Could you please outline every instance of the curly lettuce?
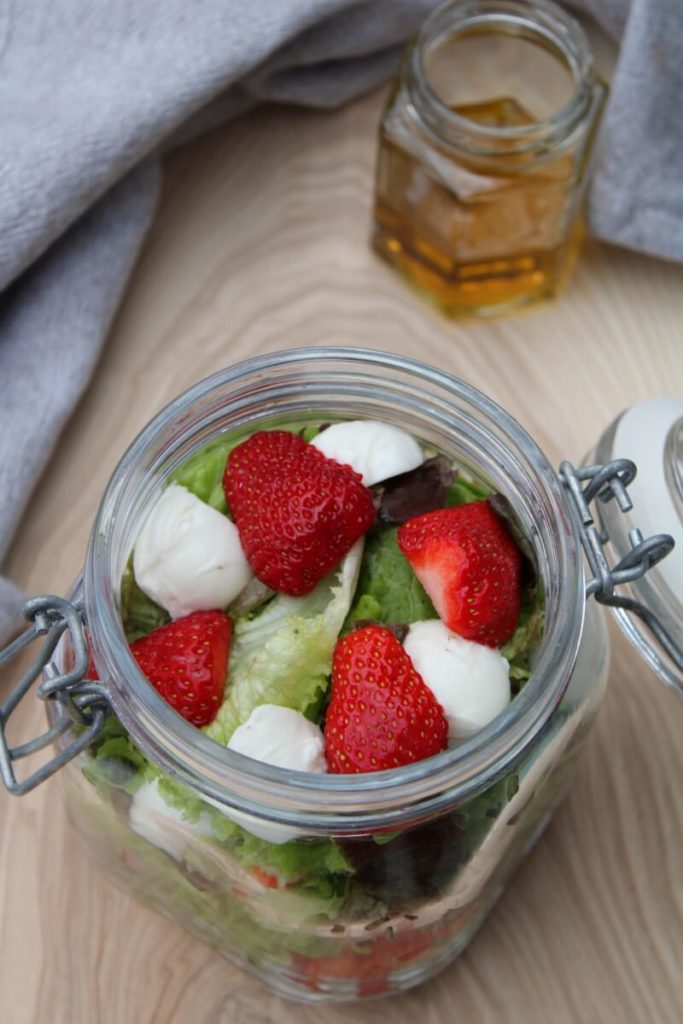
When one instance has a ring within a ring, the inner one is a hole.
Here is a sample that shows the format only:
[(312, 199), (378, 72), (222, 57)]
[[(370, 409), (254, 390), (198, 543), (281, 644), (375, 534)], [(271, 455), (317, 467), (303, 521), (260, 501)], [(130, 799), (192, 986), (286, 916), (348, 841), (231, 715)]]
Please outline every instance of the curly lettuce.
[(340, 847), (330, 839), (293, 839), (284, 843), (271, 843), (248, 832), (217, 808), (168, 776), (158, 776), (159, 793), (168, 806), (181, 814), (183, 819), (191, 826), (201, 825), (203, 832), (209, 834), (212, 841), (228, 849), (232, 857), (246, 870), (254, 868), (273, 872), (288, 884), (300, 884), (324, 899), (336, 894), (335, 877), (352, 874), (353, 870)]
[(278, 594), (258, 614), (235, 621), (229, 668), (229, 683), (224, 701), (215, 719), (204, 731), (213, 739), (226, 746), (236, 727), (244, 722), (257, 706), (269, 703), (291, 708), (304, 714), (318, 702), (327, 688), (334, 648), (354, 595), (364, 545), (361, 539), (355, 544), (335, 571), (327, 575), (309, 595), (299, 598)]
[(248, 890), (236, 880), (220, 858), (215, 859), (198, 847), (187, 851), (181, 862), (130, 829), (128, 823), (104, 804), (85, 799), (75, 788), (70, 796), (75, 812), (76, 825), (98, 849), (98, 855), (106, 873), (144, 903), (180, 919), (189, 930), (225, 953), (239, 955), (257, 963), (262, 956), (284, 958), (296, 952), (312, 955), (333, 955), (339, 946), (337, 940), (317, 934), (316, 923), (335, 919), (343, 902), (344, 884), (342, 880), (335, 889), (321, 879), (317, 888), (306, 883), (277, 890), (254, 885)]

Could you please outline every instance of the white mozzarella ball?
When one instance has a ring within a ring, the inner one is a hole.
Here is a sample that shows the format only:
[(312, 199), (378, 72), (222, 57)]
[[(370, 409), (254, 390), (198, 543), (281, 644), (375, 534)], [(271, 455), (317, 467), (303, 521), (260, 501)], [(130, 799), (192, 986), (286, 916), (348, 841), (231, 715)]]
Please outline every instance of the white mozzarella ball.
[(255, 708), (247, 720), (235, 730), (228, 743), (228, 748), (242, 754), (271, 765), (292, 770), (324, 773), (327, 769), (324, 753), (324, 737), (319, 727), (293, 709), (265, 703)]
[(337, 462), (348, 465), (361, 475), (364, 485), (368, 486), (416, 468), (424, 462), (424, 455), (417, 441), (407, 432), (392, 425), (376, 421), (367, 420), (336, 423), (321, 432), (310, 442), (321, 452)]
[(213, 832), (208, 814), (200, 816), (198, 822), (189, 822), (180, 811), (168, 804), (158, 791), (158, 780), (142, 784), (134, 795), (129, 811), (129, 822), (132, 830), (156, 847), (163, 850), (176, 859), (181, 861), (191, 843), (187, 835), (187, 831), (204, 838), (210, 838)]
[[(324, 754), (324, 738), (320, 729), (301, 714), (291, 709), (273, 705), (261, 705), (252, 712), (247, 721), (236, 729), (228, 744), (228, 748), (244, 755), (278, 767), (294, 770), (323, 773), (327, 770)], [(261, 819), (247, 813), (221, 806), (221, 810), (238, 825), (257, 837), (273, 844), (282, 844), (306, 835), (301, 829)]]
[(266, 842), (276, 845), (280, 845), (303, 837), (307, 834), (300, 828), (266, 820), (236, 809), (228, 807), (208, 796), (204, 796), (202, 800), (215, 807), (235, 824), (256, 837)]
[(196, 611), (226, 607), (254, 577), (242, 549), (237, 528), (229, 519), (196, 497), (183, 486), (171, 484), (161, 495), (145, 522), (135, 545), (133, 563), (136, 581), (146, 594), (169, 612), (174, 620)]
[(451, 631), (439, 620), (428, 620), (411, 625), (403, 645), (417, 671), (443, 708), (449, 725), (449, 735), (453, 738), (465, 738), (479, 731), (505, 709), (511, 698), (508, 661), (495, 649), (466, 640)]

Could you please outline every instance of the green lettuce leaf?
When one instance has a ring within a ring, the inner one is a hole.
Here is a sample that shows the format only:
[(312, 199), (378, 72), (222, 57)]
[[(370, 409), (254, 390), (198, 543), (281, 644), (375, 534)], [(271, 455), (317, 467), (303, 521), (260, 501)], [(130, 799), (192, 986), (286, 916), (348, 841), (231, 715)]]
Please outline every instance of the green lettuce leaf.
[(180, 783), (166, 776), (159, 776), (159, 793), (170, 806), (179, 811), (188, 822), (196, 824), (200, 820), (210, 823), (212, 840), (226, 848), (245, 870), (252, 867), (274, 872), (289, 884), (300, 884), (321, 899), (327, 899), (337, 894), (343, 883), (343, 877), (352, 874), (353, 870), (340, 847), (331, 839), (296, 839), (280, 844), (272, 844), (249, 833), (212, 805), (207, 803)]
[(183, 462), (169, 477), (169, 483), (176, 483), (183, 486), (201, 500), (223, 514), (227, 514), (228, 510), (223, 488), (223, 477), (229, 452), (240, 442), (233, 440), (222, 439), (208, 444), (191, 457)]
[(137, 583), (134, 575), (132, 554), (122, 577), (120, 597), (120, 607), (122, 623), (125, 635), (129, 644), (170, 621), (168, 613), (144, 593)]
[(353, 874), (353, 870), (340, 847), (331, 840), (295, 840), (282, 844), (271, 844), (240, 829), (242, 834), (236, 848), (241, 863), (246, 867), (253, 866), (263, 868), (265, 863), (286, 879), (306, 881), (309, 889), (318, 889), (321, 883), (324, 892), (331, 884), (330, 879), (318, 877), (340, 874), (345, 875)]
[(351, 627), (360, 621), (383, 621), (383, 611), (382, 606), (375, 596), (368, 593), (361, 593), (355, 602), (344, 625), (344, 632), (349, 631)]
[(398, 526), (381, 530), (367, 537), (354, 603), (344, 625), (344, 630), (349, 631), (355, 622), (370, 619), (383, 623), (399, 623), (410, 624), (418, 621), (438, 617), (433, 604), (398, 546), (397, 540)]
[(110, 713), (107, 717), (100, 733), (83, 758), (83, 773), (88, 780), (101, 794), (107, 800), (114, 795), (113, 791), (121, 791), (131, 796), (138, 790), (145, 780), (149, 764), (146, 757), (134, 744), (114, 714)]
[(446, 507), (450, 507), (469, 502), (485, 499), (492, 494), (491, 488), (459, 475), (455, 481), (448, 489), (446, 499)]
[(238, 619), (235, 624), (229, 667), (229, 681), (226, 697), (215, 719), (204, 731), (214, 740), (226, 746), (236, 727), (244, 722), (258, 705), (270, 703), (291, 708), (305, 714), (311, 705), (316, 704), (327, 687), (334, 647), (354, 594), (363, 547), (361, 540), (354, 545), (337, 570), (331, 573), (308, 595), (298, 598), (278, 594), (255, 616)]
[(538, 585), (524, 601), (516, 629), (509, 641), (500, 648), (500, 653), (508, 660), (510, 667), (509, 673), (514, 692), (518, 692), (522, 684), (531, 676), (531, 655), (541, 642), (544, 628), (544, 596), (542, 587)]
[(457, 816), (461, 821), (464, 829), (463, 838), (467, 850), (471, 853), (479, 846), (503, 808), (517, 792), (519, 787), (519, 780), (516, 773), (511, 773), (501, 778), (498, 782), (458, 809)]
[(144, 769), (148, 763), (147, 758), (132, 741), (129, 735), (119, 721), (115, 714), (112, 712), (107, 715), (103, 726), (95, 741), (88, 749), (88, 754), (94, 758), (107, 758), (116, 757), (125, 762), (130, 767), (136, 769)]
[[(70, 796), (78, 829), (97, 850), (98, 857), (106, 873), (145, 904), (182, 919), (193, 933), (225, 953), (235, 953), (255, 962), (264, 956), (286, 962), (291, 954), (297, 952), (315, 956), (334, 955), (338, 948), (337, 940), (316, 934), (307, 925), (335, 918), (339, 911), (343, 897), (332, 891), (320, 896), (306, 884), (285, 890), (264, 890), (247, 898), (233, 882), (221, 863), (202, 853), (199, 848), (189, 851), (182, 864), (131, 830), (126, 821), (106, 803), (85, 798), (75, 787)], [(285, 923), (268, 924), (266, 913), (274, 897), (276, 917)]]
[(303, 427), (297, 431), (305, 441), (310, 442), (320, 433), (320, 424), (311, 424)]
[(112, 714), (107, 718), (104, 728), (83, 764), (83, 774), (98, 791), (106, 803), (127, 812), (127, 805), (122, 805), (116, 794), (121, 791), (132, 797), (145, 782), (157, 779), (159, 793), (170, 807), (180, 812), (190, 825), (209, 823), (212, 842), (224, 847), (245, 870), (254, 867), (275, 873), (288, 884), (302, 885), (314, 898), (326, 901), (337, 896), (344, 887), (344, 877), (354, 873), (340, 846), (330, 839), (297, 839), (281, 844), (272, 844), (249, 833), (200, 796), (151, 765)]

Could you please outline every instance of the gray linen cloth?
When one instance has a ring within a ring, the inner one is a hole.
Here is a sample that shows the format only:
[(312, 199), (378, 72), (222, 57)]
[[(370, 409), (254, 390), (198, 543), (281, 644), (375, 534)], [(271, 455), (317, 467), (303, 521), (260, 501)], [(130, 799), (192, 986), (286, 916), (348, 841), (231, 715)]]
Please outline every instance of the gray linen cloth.
[[(0, 565), (61, 430), (88, 381), (154, 211), (159, 179), (159, 149), (206, 129), (260, 101), (290, 102), (320, 108), (335, 107), (387, 79), (395, 68), (400, 46), (436, 3), (430, 0), (124, 0), (0, 0), (0, 291), (0, 428)], [(672, 259), (683, 259), (683, 0), (575, 0), (573, 6), (589, 12), (615, 40), (621, 39), (621, 51), (602, 128), (590, 205), (591, 228), (601, 238)], [(17, 627), (21, 591), (0, 576), (0, 641)]]

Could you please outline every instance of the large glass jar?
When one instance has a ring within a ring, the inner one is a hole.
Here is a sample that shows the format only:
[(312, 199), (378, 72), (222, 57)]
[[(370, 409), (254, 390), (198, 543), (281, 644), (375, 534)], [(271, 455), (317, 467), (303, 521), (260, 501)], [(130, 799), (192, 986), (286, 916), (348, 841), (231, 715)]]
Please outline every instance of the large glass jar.
[[(481, 393), (445, 373), (396, 356), (349, 348), (281, 352), (237, 365), (198, 384), (164, 409), (137, 438), (111, 477), (95, 522), (83, 572), (71, 599), (83, 605), (91, 653), (100, 681), (81, 697), (81, 710), (106, 698), (105, 729), (61, 771), (69, 816), (106, 875), (286, 996), (315, 1000), (345, 1000), (399, 992), (425, 980), (463, 951), (564, 794), (605, 687), (608, 651), (601, 609), (587, 600), (579, 533), (564, 486), (534, 442), (510, 416)], [(141, 675), (125, 640), (119, 614), (120, 582), (141, 522), (173, 469), (210, 441), (237, 431), (348, 418), (380, 419), (406, 428), (427, 447), (441, 451), (506, 497), (534, 551), (545, 598), (545, 628), (529, 680), (503, 713), (470, 739), (430, 759), (389, 771), (354, 776), (305, 774), (271, 767), (221, 747), (175, 713)], [(82, 727), (70, 726), (62, 702), (48, 699), (49, 717), (61, 751), (84, 736)], [(47, 677), (70, 667), (70, 640), (67, 634)]]
[(591, 140), (606, 89), (595, 74), (591, 52), (580, 26), (559, 6), (547, 0), (449, 0), (426, 20), (404, 59), (382, 119), (377, 158), (373, 238), (374, 249), (434, 299), (446, 313), (486, 315), (506, 311), (554, 294), (567, 277), (581, 233), (580, 210)]

